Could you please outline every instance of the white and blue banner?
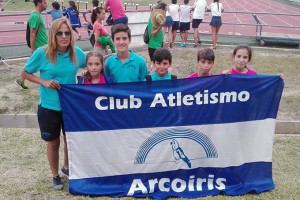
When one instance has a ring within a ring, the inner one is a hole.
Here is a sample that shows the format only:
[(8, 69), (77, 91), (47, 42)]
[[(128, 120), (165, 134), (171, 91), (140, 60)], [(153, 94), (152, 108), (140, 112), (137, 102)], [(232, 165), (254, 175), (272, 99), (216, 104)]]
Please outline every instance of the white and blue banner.
[(277, 112), (284, 85), (279, 76), (253, 75), (229, 75), (177, 80), (148, 82), (93, 85), (63, 85), (59, 91), (67, 139), (70, 171), (69, 182), (69, 190), (71, 194), (94, 195), (106, 195), (114, 197), (128, 196), (139, 197), (152, 197), (156, 199), (161, 199), (171, 196), (190, 198), (224, 193), (228, 195), (240, 195), (253, 191), (258, 193), (275, 188), (272, 178), (272, 150)]

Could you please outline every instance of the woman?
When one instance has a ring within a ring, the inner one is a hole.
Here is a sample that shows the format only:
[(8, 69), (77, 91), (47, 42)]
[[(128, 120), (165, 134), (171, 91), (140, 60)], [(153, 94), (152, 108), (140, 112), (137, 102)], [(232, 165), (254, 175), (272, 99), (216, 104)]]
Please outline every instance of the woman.
[[(60, 130), (62, 129), (64, 141), (64, 165), (61, 170), (63, 174), (69, 176), (68, 163), (68, 157), (66, 140), (62, 115), (57, 89), (60, 89), (60, 84), (75, 84), (75, 78), (78, 68), (85, 67), (86, 54), (78, 47), (74, 47), (74, 37), (71, 26), (68, 20), (60, 18), (54, 21), (49, 30), (48, 46), (43, 47), (36, 50), (26, 63), (23, 70), (22, 75), (28, 80), (35, 83), (40, 84), (40, 99), (38, 107), (38, 121), (41, 133), (41, 138), (47, 142), (47, 155), (53, 178), (53, 187), (55, 191), (64, 188), (59, 175), (59, 157), (60, 135)], [(34, 76), (34, 73), (40, 72), (40, 77)]]
[(211, 27), (212, 35), (212, 43), (213, 43), (211, 47), (209, 48), (215, 49), (217, 48), (217, 44), (218, 36), (219, 31), (222, 24), (221, 14), (224, 10), (222, 3), (219, 3), (219, 0), (214, 0), (214, 3), (212, 3), (206, 8), (209, 10), (211, 10), (212, 19), (210, 23)]
[(78, 12), (77, 7), (74, 1), (69, 1), (69, 8), (65, 9), (64, 10), (64, 15), (67, 15), (67, 17), (70, 21), (72, 28), (78, 35), (78, 40), (81, 40), (81, 36), (79, 32), (76, 28), (78, 28), (82, 27), (80, 20), (79, 14), (79, 10)]

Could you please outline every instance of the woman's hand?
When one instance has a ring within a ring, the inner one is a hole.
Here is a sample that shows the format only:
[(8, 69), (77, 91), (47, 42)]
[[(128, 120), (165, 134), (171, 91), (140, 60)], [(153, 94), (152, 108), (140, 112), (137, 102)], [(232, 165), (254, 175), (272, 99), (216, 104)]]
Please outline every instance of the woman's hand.
[(59, 89), (62, 87), (60, 85), (57, 81), (53, 80), (44, 80), (42, 83), (42, 85), (48, 88)]

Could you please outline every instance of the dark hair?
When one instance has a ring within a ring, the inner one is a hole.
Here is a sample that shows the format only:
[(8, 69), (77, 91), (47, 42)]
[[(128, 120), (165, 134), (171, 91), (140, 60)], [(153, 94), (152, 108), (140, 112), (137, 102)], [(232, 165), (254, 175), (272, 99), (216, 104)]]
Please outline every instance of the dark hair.
[(163, 2), (161, 2), (157, 4), (155, 8), (156, 9), (160, 9), (165, 10), (165, 9), (167, 6), (167, 4)]
[(218, 10), (219, 12), (219, 0), (214, 0), (214, 4), (215, 3), (217, 2)]
[(155, 50), (153, 56), (153, 60), (151, 61), (156, 62), (154, 61), (158, 62), (162, 62), (164, 60), (168, 60), (171, 64), (172, 62), (172, 55), (170, 51), (168, 49), (164, 48), (160, 48)]
[(172, 0), (172, 4), (177, 4), (177, 0)]
[(197, 61), (200, 61), (202, 59), (212, 61), (214, 62), (215, 58), (215, 55), (213, 50), (209, 48), (204, 48), (206, 49), (200, 49), (202, 50), (198, 51), (197, 56)]
[(101, 10), (105, 10), (101, 7), (96, 7), (98, 8), (93, 9), (91, 16), (91, 21), (93, 25), (94, 23), (97, 19), (97, 14), (101, 13), (103, 11)]
[(77, 7), (74, 1), (69, 1), (69, 5), (75, 10), (77, 16), (79, 16), (79, 11), (78, 13)]
[(112, 40), (114, 40), (114, 35), (117, 33), (122, 32), (126, 32), (128, 35), (129, 39), (131, 39), (131, 31), (127, 25), (121, 23), (119, 24), (113, 25), (111, 29)]
[(238, 50), (242, 49), (246, 49), (248, 51), (249, 61), (251, 61), (252, 57), (252, 51), (251, 47), (250, 47), (247, 45), (240, 45), (236, 47), (235, 48), (233, 51), (233, 56), (235, 56)]
[(93, 0), (92, 3), (93, 7), (98, 7), (99, 5), (99, 1), (97, 0)]
[(35, 5), (36, 7), (39, 2), (42, 3), (42, 0), (33, 0), (34, 5)]
[(52, 6), (57, 10), (61, 9), (60, 8), (60, 4), (59, 3), (55, 1), (55, 2), (52, 3)]
[[(104, 74), (104, 60), (103, 56), (100, 52), (96, 51), (95, 51), (91, 50), (93, 51), (88, 52), (86, 56), (86, 66), (89, 58), (94, 56), (100, 58), (100, 61), (102, 65), (103, 66), (101, 72), (99, 73)], [(92, 78), (92, 77), (90, 73), (88, 72), (90, 71), (87, 71), (84, 76), (84, 78), (86, 78), (89, 82)]]
[(184, 0), (184, 4), (188, 4), (189, 2), (189, 0)]

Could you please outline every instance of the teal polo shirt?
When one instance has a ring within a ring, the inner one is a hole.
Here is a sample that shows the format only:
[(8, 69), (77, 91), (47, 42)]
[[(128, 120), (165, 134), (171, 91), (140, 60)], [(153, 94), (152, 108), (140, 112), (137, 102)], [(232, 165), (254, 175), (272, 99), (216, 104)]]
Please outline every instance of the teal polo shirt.
[[(82, 68), (86, 66), (86, 55), (79, 47), (75, 47), (76, 57), (77, 61), (77, 65), (73, 65), (73, 64), (69, 56), (69, 51), (64, 54), (58, 52), (58, 58), (54, 66), (46, 57), (45, 48), (40, 48), (36, 50), (26, 63), (24, 68), (28, 73), (32, 74), (40, 71), (40, 78), (46, 80), (56, 80), (60, 84), (75, 84), (77, 79), (75, 79), (78, 69), (78, 68)], [(39, 92), (40, 96), (40, 100), (39, 104), (43, 107), (49, 109), (59, 111), (61, 110), (57, 89), (48, 88), (40, 84)]]
[(136, 54), (131, 50), (129, 50), (131, 53), (130, 57), (123, 63), (121, 61), (118, 56), (118, 52), (115, 56), (110, 56), (110, 57), (106, 59), (105, 64), (106, 64), (105, 69), (105, 73), (106, 75), (111, 77), (114, 79), (114, 83), (129, 82), (136, 82), (143, 81), (145, 77), (146, 77), (148, 73), (146, 63), (144, 59), (140, 56)]
[[(155, 72), (151, 74), (151, 77), (152, 81), (168, 80), (169, 80), (173, 79), (172, 78), (170, 73), (169, 72), (163, 77), (158, 76), (156, 72), (156, 69)], [(146, 78), (143, 80), (146, 81)]]

